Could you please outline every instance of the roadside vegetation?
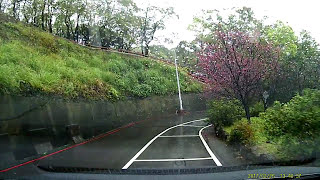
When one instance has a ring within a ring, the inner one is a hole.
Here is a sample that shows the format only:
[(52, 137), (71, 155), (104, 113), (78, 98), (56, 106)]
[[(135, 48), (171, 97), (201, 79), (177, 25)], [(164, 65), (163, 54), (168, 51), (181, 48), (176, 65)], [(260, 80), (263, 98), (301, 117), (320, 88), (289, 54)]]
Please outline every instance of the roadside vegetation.
[[(31, 26), (27, 26), (22, 23), (14, 22), (9, 22), (2, 17), (0, 25), (0, 93), (5, 94), (20, 95), (18, 94), (29, 95), (41, 94), (60, 95), (71, 98), (82, 97), (94, 99), (106, 99), (115, 100), (126, 96), (141, 97), (146, 97), (154, 95), (164, 95), (176, 93), (177, 89), (174, 66), (159, 62), (148, 58), (138, 57), (116, 53), (110, 53), (98, 50), (92, 50), (78, 45), (62, 38), (57, 37)], [(202, 90), (202, 86), (187, 75), (186, 71), (181, 68), (180, 72), (182, 92), (198, 92)]]
[(232, 144), (237, 143), (246, 146), (255, 146), (257, 153), (267, 153), (272, 154), (275, 158), (284, 160), (310, 158), (314, 156), (319, 151), (320, 147), (320, 90), (315, 90), (307, 89), (300, 95), (298, 94), (292, 98), (288, 103), (280, 103), (279, 101), (275, 101), (273, 106), (267, 109), (266, 112), (262, 112), (256, 117), (252, 117), (250, 124), (245, 117), (237, 120), (230, 126), (227, 125), (223, 127), (228, 135), (227, 141)]
[(270, 155), (275, 160), (298, 160), (318, 157), (320, 150), (320, 81), (320, 54), (319, 45), (306, 30), (297, 35), (289, 25), (279, 21), (273, 24), (267, 24), (262, 20), (256, 19), (252, 10), (246, 7), (237, 10), (226, 19), (215, 11), (207, 11), (201, 16), (196, 18), (190, 28), (198, 32), (198, 36), (205, 44), (198, 55), (199, 61), (198, 72), (205, 74), (211, 91), (214, 95), (214, 99), (209, 104), (208, 116), (215, 129), (216, 135), (237, 147), (243, 147), (252, 151), (256, 154)]

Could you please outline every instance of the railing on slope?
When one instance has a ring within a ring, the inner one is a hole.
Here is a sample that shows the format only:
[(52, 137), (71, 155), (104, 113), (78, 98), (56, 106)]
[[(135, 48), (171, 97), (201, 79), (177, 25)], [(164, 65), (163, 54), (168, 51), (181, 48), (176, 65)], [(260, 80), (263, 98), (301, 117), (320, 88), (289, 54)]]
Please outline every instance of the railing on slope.
[[(171, 65), (175, 65), (174, 64), (172, 61), (164, 59), (159, 58), (152, 56), (147, 55), (147, 56), (143, 54), (138, 52), (134, 52), (129, 50), (123, 49), (118, 49), (107, 47), (96, 46), (88, 44), (89, 45), (83, 45), (76, 42), (77, 41), (70, 40), (72, 43), (83, 46), (88, 48), (101, 50), (105, 51), (118, 53), (131, 55), (141, 57), (145, 57), (149, 58), (153, 60), (160, 61), (167, 64)], [(198, 77), (197, 73), (193, 73), (189, 71), (186, 73), (193, 79), (205, 85), (206, 85), (207, 81), (203, 78), (202, 77)]]

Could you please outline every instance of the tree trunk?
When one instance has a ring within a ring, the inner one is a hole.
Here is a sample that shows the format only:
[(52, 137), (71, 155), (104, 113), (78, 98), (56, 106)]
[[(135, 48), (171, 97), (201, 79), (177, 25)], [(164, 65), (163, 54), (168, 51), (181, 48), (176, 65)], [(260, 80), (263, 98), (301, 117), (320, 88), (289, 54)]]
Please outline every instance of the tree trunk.
[(49, 32), (52, 33), (53, 33), (52, 21), (52, 17), (49, 17), (48, 26)]
[(148, 56), (149, 54), (149, 47), (150, 46), (146, 45), (145, 50), (145, 54), (143, 55)]
[(80, 16), (78, 12), (76, 23), (75, 34), (74, 32), (75, 36), (74, 40), (77, 42), (79, 42), (79, 22)]
[(249, 106), (247, 102), (248, 101), (244, 99), (246, 98), (241, 98), (241, 102), (245, 111), (246, 117), (249, 123), (251, 123), (250, 118), (250, 111)]
[(46, 1), (43, 1), (43, 6), (41, 10), (41, 24), (42, 30), (45, 30), (45, 12), (44, 14), (45, 11)]
[(14, 0), (13, 3), (13, 8), (12, 6), (13, 13), (13, 17), (16, 18), (16, 0)]
[(246, 117), (249, 123), (251, 123), (250, 116), (250, 110), (248, 105), (244, 105), (245, 113), (246, 113)]
[(71, 34), (70, 31), (70, 25), (68, 19), (68, 11), (66, 11), (65, 17), (64, 21), (65, 19), (65, 23), (67, 32), (65, 33), (67, 33), (66, 36), (67, 39), (70, 39)]
[(3, 0), (0, 0), (0, 12), (2, 12), (2, 6)]
[(144, 54), (144, 50), (143, 43), (141, 43), (141, 52), (143, 56)]
[(48, 29), (50, 33), (53, 33), (52, 16), (53, 16), (52, 13), (52, 7), (53, 9), (52, 4), (52, 0), (51, 0), (49, 1), (48, 2), (48, 7), (47, 5), (48, 15)]
[(33, 10), (32, 15), (33, 13), (32, 21), (34, 25), (34, 26), (38, 26), (37, 23), (37, 9), (36, 5), (33, 5), (33, 9), (32, 7)]

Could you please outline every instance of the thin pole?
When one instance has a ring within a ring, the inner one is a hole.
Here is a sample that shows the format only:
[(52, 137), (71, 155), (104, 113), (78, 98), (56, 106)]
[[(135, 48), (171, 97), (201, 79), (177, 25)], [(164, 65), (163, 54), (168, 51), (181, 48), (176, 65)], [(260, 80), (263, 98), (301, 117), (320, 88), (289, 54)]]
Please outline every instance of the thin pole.
[(180, 108), (181, 112), (183, 110), (182, 101), (181, 94), (180, 85), (179, 78), (178, 69), (177, 62), (176, 51), (175, 54), (175, 60), (176, 74), (178, 89), (179, 96)]

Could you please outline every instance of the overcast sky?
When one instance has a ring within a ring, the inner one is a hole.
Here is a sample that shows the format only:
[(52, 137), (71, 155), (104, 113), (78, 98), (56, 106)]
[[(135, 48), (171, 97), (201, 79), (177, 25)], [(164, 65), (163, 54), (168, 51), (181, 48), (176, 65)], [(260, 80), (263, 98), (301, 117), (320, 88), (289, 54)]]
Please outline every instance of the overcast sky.
[(233, 7), (242, 7), (244, 6), (252, 8), (257, 18), (262, 19), (263, 16), (268, 16), (270, 21), (275, 22), (276, 20), (280, 20), (289, 24), (294, 29), (297, 34), (303, 29), (308, 30), (317, 41), (319, 44), (320, 40), (320, 0), (133, 0), (139, 7), (143, 7), (149, 4), (160, 7), (167, 7), (171, 6), (175, 8), (175, 12), (179, 15), (179, 19), (176, 18), (171, 20), (166, 23), (167, 27), (165, 30), (156, 34), (158, 36), (169, 36), (173, 33), (177, 33), (177, 37), (172, 45), (168, 47), (173, 47), (181, 40), (186, 40), (190, 41), (194, 39), (194, 34), (187, 29), (188, 25), (192, 23), (193, 16), (199, 14), (202, 9), (217, 9), (222, 11), (226, 8), (229, 9)]

